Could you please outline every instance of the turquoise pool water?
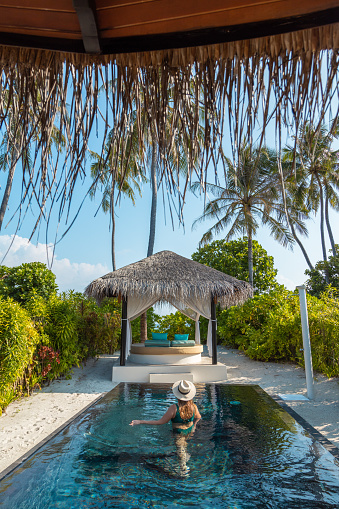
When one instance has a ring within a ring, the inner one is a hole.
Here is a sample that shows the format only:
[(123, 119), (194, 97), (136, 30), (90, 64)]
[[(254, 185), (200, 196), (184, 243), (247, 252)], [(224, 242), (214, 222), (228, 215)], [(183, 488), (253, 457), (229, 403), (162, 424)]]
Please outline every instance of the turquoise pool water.
[(187, 464), (190, 469), (186, 478), (180, 475), (171, 426), (128, 426), (131, 419), (152, 419), (160, 417), (175, 399), (169, 386), (121, 384), (82, 415), (0, 483), (0, 507), (13, 509), (82, 508), (202, 508), (231, 509), (269, 508), (290, 509), (299, 508), (312, 509), (339, 508), (339, 465), (332, 455), (310, 436), (276, 403), (258, 388), (249, 386), (211, 385), (198, 385), (196, 401), (203, 417), (187, 445), (190, 458)]

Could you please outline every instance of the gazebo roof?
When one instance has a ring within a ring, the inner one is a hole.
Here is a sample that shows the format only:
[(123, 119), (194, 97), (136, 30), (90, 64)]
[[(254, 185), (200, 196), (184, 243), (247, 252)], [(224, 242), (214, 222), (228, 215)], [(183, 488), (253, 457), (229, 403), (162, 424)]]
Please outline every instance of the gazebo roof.
[(338, 12), (339, 2), (335, 0), (261, 0), (191, 0), (136, 0), (132, 1), (122, 0), (23, 0), (3, 0), (0, 6), (0, 44), (21, 47), (71, 52), (80, 54), (84, 53), (105, 55), (119, 53), (199, 46), (273, 35), (329, 24), (338, 21)]
[(153, 297), (160, 301), (182, 300), (186, 297), (201, 299), (210, 299), (215, 296), (223, 307), (240, 304), (252, 296), (252, 289), (249, 283), (239, 280), (224, 273), (176, 254), (170, 251), (162, 251), (135, 263), (131, 264), (109, 273), (93, 281), (85, 290), (86, 295), (94, 297), (99, 301), (108, 296), (119, 296), (139, 295)]

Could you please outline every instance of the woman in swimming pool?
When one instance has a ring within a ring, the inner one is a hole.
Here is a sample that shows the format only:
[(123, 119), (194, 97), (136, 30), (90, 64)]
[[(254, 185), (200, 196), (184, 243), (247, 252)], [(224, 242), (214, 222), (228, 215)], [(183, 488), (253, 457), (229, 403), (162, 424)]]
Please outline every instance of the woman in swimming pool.
[(132, 420), (131, 426), (142, 424), (155, 425), (161, 425), (172, 421), (172, 427), (181, 471), (185, 473), (187, 469), (186, 463), (188, 459), (186, 451), (187, 443), (187, 438), (195, 429), (197, 422), (202, 418), (199, 411), (193, 400), (196, 393), (196, 389), (193, 382), (182, 380), (174, 383), (172, 390), (178, 402), (170, 406), (162, 417), (157, 420)]

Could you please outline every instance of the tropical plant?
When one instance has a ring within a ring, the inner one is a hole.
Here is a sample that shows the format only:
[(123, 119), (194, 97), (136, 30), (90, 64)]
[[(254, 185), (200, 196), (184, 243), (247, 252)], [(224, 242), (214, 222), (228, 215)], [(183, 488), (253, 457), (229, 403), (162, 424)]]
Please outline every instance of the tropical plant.
[[(156, 228), (157, 206), (157, 196), (160, 185), (165, 185), (162, 178), (163, 166), (172, 174), (177, 173), (177, 181), (176, 186), (179, 190), (179, 179), (181, 175), (187, 177), (190, 166), (194, 168), (200, 165), (200, 161), (197, 156), (192, 162), (190, 155), (192, 146), (192, 141), (187, 130), (184, 120), (174, 108), (169, 107), (167, 111), (167, 116), (163, 123), (163, 130), (160, 137), (157, 132), (156, 121), (156, 117), (149, 111), (145, 104), (145, 113), (142, 120), (144, 127), (144, 137), (143, 144), (145, 148), (146, 156), (146, 165), (149, 169), (152, 195), (148, 246), (147, 253), (147, 257), (151, 256), (154, 252), (154, 248)], [(190, 105), (190, 115), (199, 119), (195, 135), (197, 144), (203, 145), (205, 132), (203, 126), (204, 115), (201, 106), (192, 101)], [(140, 333), (142, 341), (145, 341), (147, 337), (147, 314), (143, 313), (140, 319)], [(159, 148), (159, 137), (162, 143), (168, 146), (167, 151), (168, 155), (166, 159), (159, 160), (160, 149)], [(189, 97), (194, 88), (194, 84), (192, 80), (191, 87), (191, 91), (186, 95)], [(160, 101), (162, 87), (159, 85)], [(187, 133), (183, 136), (183, 132)]]
[[(308, 277), (308, 280), (306, 282), (306, 286), (307, 292), (311, 295), (318, 297), (329, 289), (339, 289), (339, 256), (331, 254), (327, 261), (320, 261), (316, 263), (315, 267), (311, 270), (306, 270), (305, 273)], [(336, 244), (336, 253), (339, 249), (339, 246)]]
[(135, 189), (141, 195), (140, 183), (146, 180), (141, 170), (139, 149), (136, 128), (132, 128), (129, 136), (127, 151), (129, 155), (129, 160), (125, 161), (120, 154), (115, 153), (112, 149), (112, 139), (114, 135), (114, 129), (109, 133), (108, 140), (104, 148), (104, 153), (102, 156), (90, 150), (92, 162), (91, 167), (91, 176), (93, 180), (93, 184), (90, 190), (90, 196), (93, 200), (99, 190), (102, 193), (101, 206), (104, 213), (110, 213), (112, 229), (111, 238), (111, 255), (113, 272), (116, 270), (115, 247), (115, 209), (116, 201), (123, 195), (129, 198), (135, 206)]
[[(221, 240), (213, 241), (200, 248), (190, 256), (193, 260), (211, 267), (239, 279), (248, 281), (249, 276), (248, 267), (248, 241), (246, 237), (231, 241)], [(262, 293), (276, 288), (278, 285), (276, 278), (278, 270), (274, 268), (274, 261), (273, 257), (268, 255), (265, 249), (254, 239), (252, 244), (253, 254), (253, 282), (256, 293)]]
[(334, 123), (328, 131), (324, 124), (316, 126), (308, 122), (300, 127), (294, 146), (288, 146), (284, 151), (284, 163), (290, 162), (290, 178), (291, 182), (295, 176), (294, 192), (295, 202), (297, 206), (303, 205), (307, 211), (317, 213), (320, 208), (320, 229), (323, 260), (327, 261), (327, 255), (325, 239), (325, 223), (327, 228), (333, 255), (336, 256), (336, 249), (332, 230), (329, 218), (329, 206), (339, 211), (339, 198), (338, 194), (339, 182), (339, 163), (338, 159), (339, 151), (332, 149), (333, 141), (339, 137), (339, 127)]
[[(228, 241), (237, 234), (246, 235), (248, 244), (248, 281), (253, 287), (253, 237), (259, 228), (259, 221), (264, 225), (268, 226), (273, 237), (286, 247), (293, 242), (293, 238), (281, 219), (284, 211), (279, 199), (280, 177), (276, 167), (276, 154), (268, 148), (252, 149), (249, 145), (243, 144), (239, 152), (239, 160), (235, 165), (230, 159), (225, 157), (226, 172), (225, 177), (225, 186), (214, 184), (206, 184), (206, 191), (215, 196), (215, 199), (208, 201), (201, 216), (193, 223), (193, 227), (205, 220), (218, 220), (204, 235), (200, 242), (200, 247), (211, 241), (214, 235), (219, 233), (228, 228), (225, 240)], [(194, 192), (199, 186), (198, 182), (192, 186)]]
[(27, 311), (11, 298), (4, 298), (0, 296), (0, 415), (1, 409), (6, 407), (17, 395), (21, 395), (29, 386), (26, 376), (26, 368), (32, 363), (34, 351), (39, 340), (39, 335), (34, 326)]
[(51, 296), (56, 294), (58, 288), (55, 282), (55, 276), (42, 262), (32, 262), (30, 263), (24, 263), (19, 266), (10, 268), (5, 266), (0, 266), (0, 296), (9, 297), (20, 303), (24, 303), (33, 297), (33, 295), (42, 297), (44, 299), (48, 300)]
[[(221, 312), (218, 321), (218, 334), (223, 344), (242, 349), (250, 358), (263, 361), (292, 361), (304, 366), (299, 296), (281, 287), (268, 293), (256, 296), (248, 301), (242, 306), (230, 308)], [(321, 295), (319, 299), (311, 296), (307, 296), (310, 335), (313, 364), (313, 369), (330, 377), (339, 375), (339, 305), (336, 293), (332, 290)]]

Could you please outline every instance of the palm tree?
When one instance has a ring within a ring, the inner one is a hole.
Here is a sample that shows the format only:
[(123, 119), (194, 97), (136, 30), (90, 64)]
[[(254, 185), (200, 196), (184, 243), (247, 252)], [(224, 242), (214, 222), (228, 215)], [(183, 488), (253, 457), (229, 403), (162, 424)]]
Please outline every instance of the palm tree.
[[(248, 260), (249, 282), (253, 287), (253, 263), (252, 240), (259, 226), (259, 222), (269, 227), (274, 238), (285, 246), (293, 242), (293, 238), (282, 221), (284, 209), (279, 199), (280, 178), (275, 166), (276, 160), (275, 153), (267, 148), (255, 149), (251, 150), (250, 146), (244, 143), (240, 146), (238, 161), (236, 165), (228, 158), (224, 158), (226, 166), (225, 187), (215, 184), (207, 184), (206, 191), (214, 195), (215, 199), (211, 200), (206, 204), (203, 214), (194, 222), (193, 226), (208, 219), (218, 220), (203, 236), (199, 245), (203, 245), (211, 241), (214, 235), (228, 228), (225, 240), (229, 240), (237, 234), (246, 235), (248, 242)], [(194, 191), (200, 185), (196, 183), (193, 187)]]
[(295, 183), (294, 188), (300, 204), (300, 195), (304, 196), (304, 207), (310, 212), (314, 211), (316, 213), (320, 208), (320, 226), (321, 240), (323, 255), (323, 261), (327, 260), (325, 237), (325, 223), (331, 244), (332, 253), (335, 257), (336, 253), (336, 248), (332, 230), (329, 219), (329, 205), (336, 210), (339, 210), (339, 197), (337, 193), (339, 186), (339, 164), (338, 159), (339, 151), (330, 149), (335, 138), (339, 137), (339, 130), (337, 126), (333, 125), (329, 132), (323, 124), (317, 130), (311, 123), (305, 123), (300, 129), (296, 140), (295, 147), (288, 146), (284, 151), (284, 161), (295, 164)]
[[(148, 165), (150, 170), (150, 181), (152, 193), (150, 220), (149, 237), (147, 257), (151, 256), (154, 252), (154, 248), (156, 228), (157, 206), (157, 196), (160, 185), (163, 184), (161, 173), (166, 166), (171, 172), (176, 169), (176, 175), (187, 175), (189, 164), (189, 138), (188, 133), (184, 136), (182, 135), (185, 128), (185, 124), (184, 119), (179, 116), (171, 109), (168, 110), (166, 119), (163, 126), (164, 132), (161, 139), (168, 144), (168, 140), (172, 140), (167, 150), (168, 154), (167, 159), (160, 164), (159, 157), (158, 141), (156, 133), (156, 125), (152, 113), (145, 108), (145, 113), (142, 121), (145, 127), (144, 131), (145, 133), (144, 145), (146, 148)], [(203, 111), (201, 106), (191, 103), (191, 112), (193, 116), (197, 110), (200, 120), (199, 126), (196, 136), (198, 141), (202, 144), (204, 135), (203, 122)], [(140, 318), (140, 325), (141, 341), (147, 340), (147, 314), (145, 311)], [(172, 134), (171, 134), (174, 129), (177, 133), (173, 140)], [(194, 160), (192, 166), (197, 166), (197, 160)], [(194, 85), (192, 81), (191, 85), (193, 90)]]
[[(140, 184), (146, 180), (144, 176), (138, 161), (138, 146), (137, 142), (136, 131), (132, 129), (127, 144), (126, 153), (130, 154), (126, 165), (126, 159), (112, 150), (112, 140), (114, 133), (112, 129), (107, 138), (103, 156), (102, 156), (90, 150), (90, 154), (93, 161), (91, 165), (91, 176), (94, 182), (90, 190), (90, 197), (93, 199), (98, 191), (102, 192), (101, 206), (104, 213), (110, 213), (112, 227), (111, 238), (111, 254), (113, 271), (116, 271), (115, 246), (115, 208), (117, 200), (123, 195), (129, 198), (135, 206), (135, 189), (141, 196), (141, 189)], [(118, 193), (116, 197), (116, 190)]]

